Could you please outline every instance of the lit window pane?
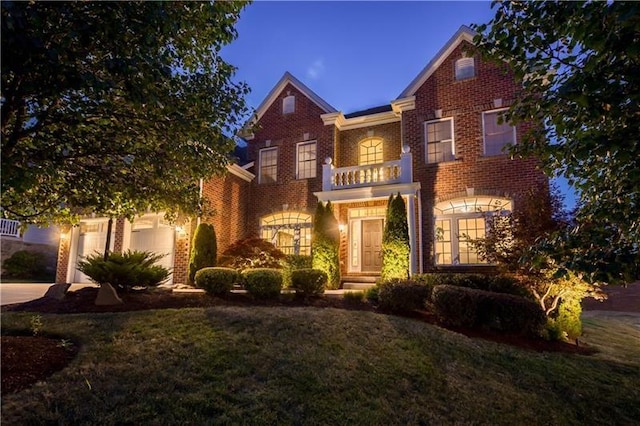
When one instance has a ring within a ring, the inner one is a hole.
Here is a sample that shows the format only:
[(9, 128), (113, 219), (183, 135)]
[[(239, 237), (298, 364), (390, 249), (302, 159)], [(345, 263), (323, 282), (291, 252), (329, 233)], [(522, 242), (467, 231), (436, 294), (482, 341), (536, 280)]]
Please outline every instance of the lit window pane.
[(369, 140), (362, 141), (359, 145), (359, 165), (377, 164), (383, 162), (383, 143), (382, 139), (367, 139)]

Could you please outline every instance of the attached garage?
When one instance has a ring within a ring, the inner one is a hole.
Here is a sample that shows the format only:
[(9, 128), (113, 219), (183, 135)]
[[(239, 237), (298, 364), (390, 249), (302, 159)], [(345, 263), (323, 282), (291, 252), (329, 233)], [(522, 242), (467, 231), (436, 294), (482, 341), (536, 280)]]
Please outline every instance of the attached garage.
[[(79, 283), (89, 283), (90, 281), (88, 277), (76, 269), (77, 264), (83, 257), (97, 253), (104, 253), (106, 242), (108, 224), (108, 220), (104, 219), (92, 220), (81, 221), (78, 228), (75, 256), (72, 256), (73, 262), (72, 282)], [(115, 233), (113, 228), (112, 231), (110, 245), (110, 250), (113, 250)]]
[(172, 225), (166, 222), (162, 214), (146, 215), (135, 219), (131, 226), (131, 233), (129, 246), (130, 250), (148, 251), (165, 256), (157, 263), (171, 271), (173, 267), (174, 257), (175, 229)]

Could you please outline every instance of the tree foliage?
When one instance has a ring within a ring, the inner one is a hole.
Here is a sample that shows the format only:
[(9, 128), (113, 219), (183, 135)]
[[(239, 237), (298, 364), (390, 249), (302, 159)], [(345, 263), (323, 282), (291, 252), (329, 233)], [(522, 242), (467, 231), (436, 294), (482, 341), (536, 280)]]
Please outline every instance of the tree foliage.
[(386, 215), (386, 219), (382, 243), (382, 263), (381, 276), (382, 280), (395, 279), (405, 279), (409, 278), (410, 272), (410, 243), (408, 231), (407, 214), (404, 200), (399, 192), (395, 198), (392, 194), (389, 198)]
[(217, 258), (217, 241), (214, 226), (206, 223), (201, 223), (196, 228), (193, 239), (189, 265), (189, 282), (194, 284), (196, 272), (201, 269), (207, 267), (215, 267)]
[(231, 81), (236, 69), (220, 56), (220, 49), (236, 37), (235, 23), (246, 2), (18, 2), (2, 1), (2, 99), (2, 207), (5, 215), (31, 222), (65, 221), (77, 213), (92, 211), (111, 216), (131, 216), (149, 208), (155, 211), (197, 213), (201, 209), (197, 181), (223, 171), (235, 142), (229, 137), (241, 123), (246, 111), (244, 96), (249, 90), (245, 84)]
[(321, 202), (318, 203), (314, 217), (311, 254), (312, 254), (312, 267), (326, 273), (328, 277), (327, 288), (334, 289), (339, 288), (340, 282), (339, 242), (340, 237), (338, 227), (338, 223), (333, 213), (333, 209), (329, 201), (326, 206)]
[[(494, 2), (495, 16), (488, 24), (474, 26), (479, 33), (474, 41), (485, 57), (509, 65), (522, 85), (522, 89), (510, 107), (508, 117), (513, 123), (524, 122), (541, 123), (513, 147), (515, 154), (534, 155), (540, 159), (548, 175), (564, 175), (579, 192), (580, 198), (576, 227), (552, 241), (563, 254), (555, 260), (570, 269), (587, 273), (586, 278), (612, 281), (624, 278), (613, 262), (622, 257), (638, 260), (640, 235), (640, 74), (640, 4), (633, 2)], [(603, 240), (603, 244), (596, 248), (589, 242), (594, 239)]]

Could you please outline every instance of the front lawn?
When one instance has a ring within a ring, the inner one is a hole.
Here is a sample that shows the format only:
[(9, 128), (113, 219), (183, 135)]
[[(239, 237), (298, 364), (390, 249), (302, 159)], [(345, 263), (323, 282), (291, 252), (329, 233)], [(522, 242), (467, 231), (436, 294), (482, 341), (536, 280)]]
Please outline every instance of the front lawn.
[[(603, 350), (592, 356), (538, 353), (464, 336), (423, 322), (368, 312), (333, 309), (269, 307), (223, 307), (70, 315), (42, 315), (42, 332), (67, 336), (81, 344), (79, 356), (64, 370), (22, 392), (2, 396), (2, 424), (80, 423), (105, 424), (241, 424), (446, 424), (455, 423), (510, 424), (632, 424), (640, 418), (640, 330), (632, 324), (638, 317), (591, 318), (585, 322), (585, 341)], [(2, 313), (2, 327), (6, 330), (29, 329), (32, 313)]]

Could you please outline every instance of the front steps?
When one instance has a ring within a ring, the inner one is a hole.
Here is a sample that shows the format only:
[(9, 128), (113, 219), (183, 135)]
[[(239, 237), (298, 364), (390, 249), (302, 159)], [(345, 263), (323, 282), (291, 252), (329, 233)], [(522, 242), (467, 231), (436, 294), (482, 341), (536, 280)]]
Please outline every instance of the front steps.
[(380, 277), (376, 276), (344, 276), (341, 280), (342, 284), (341, 287), (345, 290), (365, 290), (375, 286), (376, 280)]

